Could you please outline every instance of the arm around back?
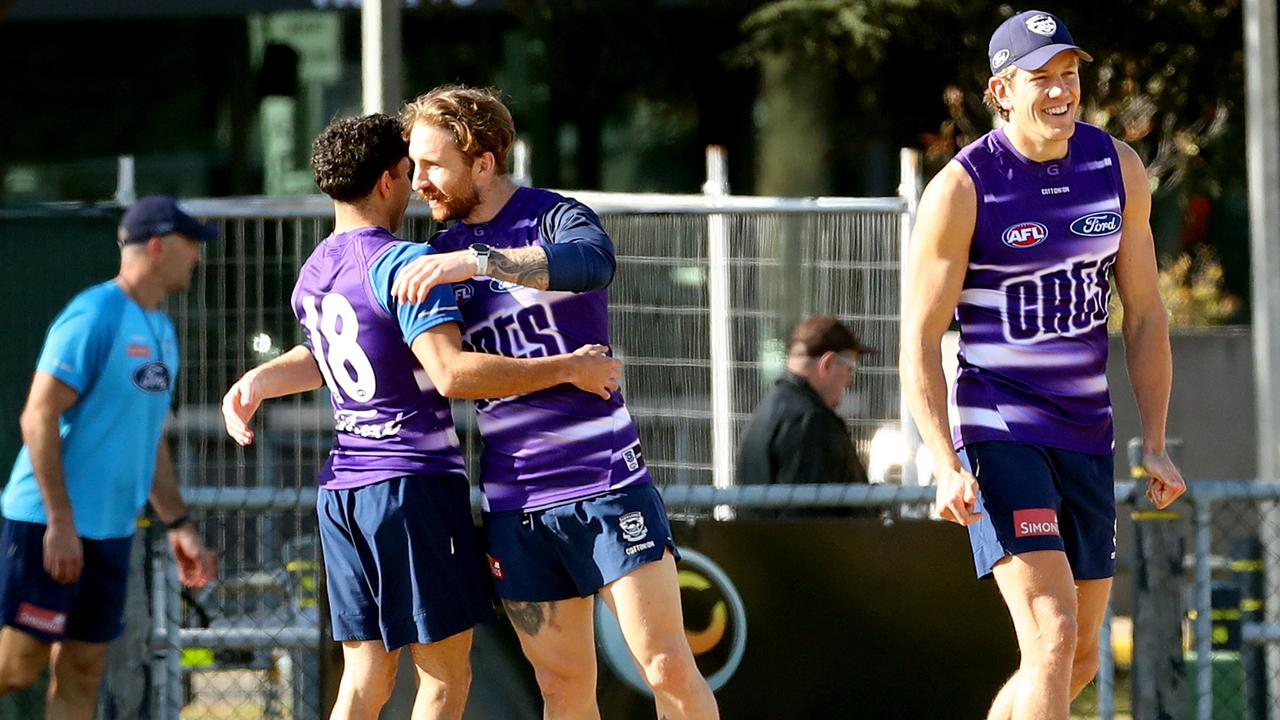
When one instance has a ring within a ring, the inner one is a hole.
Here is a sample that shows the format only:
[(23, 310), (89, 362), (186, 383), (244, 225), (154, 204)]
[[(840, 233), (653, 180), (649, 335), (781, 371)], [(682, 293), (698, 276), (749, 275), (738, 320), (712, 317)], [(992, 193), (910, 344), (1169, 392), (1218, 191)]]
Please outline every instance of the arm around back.
[(539, 358), (515, 358), (463, 350), (459, 325), (451, 322), (437, 325), (417, 335), (411, 343), (412, 351), (426, 371), (437, 391), (447, 397), (461, 399), (484, 399), (520, 395), (567, 383), (606, 399), (617, 389), (621, 370), (621, 362), (606, 355), (607, 348), (597, 345), (584, 346), (573, 353)]

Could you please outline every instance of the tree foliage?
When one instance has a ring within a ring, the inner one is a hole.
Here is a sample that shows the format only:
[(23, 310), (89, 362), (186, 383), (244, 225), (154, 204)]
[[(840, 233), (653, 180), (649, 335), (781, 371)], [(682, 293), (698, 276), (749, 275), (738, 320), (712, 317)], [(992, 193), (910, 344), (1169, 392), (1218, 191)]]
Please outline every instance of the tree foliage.
[[(1144, 159), (1155, 182), (1186, 183), (1199, 192), (1218, 194), (1218, 177), (1243, 170), (1243, 85), (1242, 18), (1239, 0), (1137, 0), (1120, 4), (1110, 0), (1082, 0), (1054, 9), (1096, 61), (1085, 69), (1083, 119), (1102, 127), (1133, 146)], [(1011, 5), (992, 5), (984, 0), (775, 0), (757, 8), (741, 23), (745, 38), (737, 56), (748, 61), (782, 48), (800, 49), (811, 62), (830, 63), (860, 81), (864, 120), (913, 132), (916, 137), (899, 139), (927, 147), (934, 159), (944, 160), (991, 127), (992, 117), (980, 100), (989, 75), (986, 52), (991, 30), (1016, 11)]]

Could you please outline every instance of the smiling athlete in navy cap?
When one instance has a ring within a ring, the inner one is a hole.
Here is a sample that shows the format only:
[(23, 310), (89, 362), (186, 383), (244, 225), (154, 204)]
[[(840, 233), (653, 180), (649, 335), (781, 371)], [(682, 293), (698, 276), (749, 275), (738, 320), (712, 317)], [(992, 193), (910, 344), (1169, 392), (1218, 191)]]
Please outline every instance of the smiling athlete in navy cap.
[[(1079, 62), (1091, 60), (1055, 15), (1032, 10), (1008, 18), (991, 37), (988, 58), (992, 74), (984, 99), (1007, 123), (965, 148), (930, 182), (922, 198), (909, 261), (910, 302), (904, 307), (901, 370), (911, 410), (937, 466), (937, 508), (942, 517), (968, 527), (978, 575), (993, 575), (1012, 616), (1021, 652), (1021, 666), (995, 698), (988, 719), (1026, 718), (1067, 720), (1071, 699), (1093, 678), (1099, 664), (1097, 636), (1114, 575), (1115, 521), (1112, 412), (1106, 377), (1108, 304), (1113, 276), (1123, 305), (1127, 362), (1143, 426), (1143, 464), (1149, 476), (1148, 495), (1162, 509), (1184, 492), (1186, 485), (1165, 451), (1165, 427), (1172, 372), (1166, 313), (1157, 289), (1157, 271), (1149, 218), (1151, 199), (1145, 168), (1132, 148), (1077, 118), (1081, 101)], [(959, 372), (948, 404), (939, 344), (954, 315), (960, 326)]]

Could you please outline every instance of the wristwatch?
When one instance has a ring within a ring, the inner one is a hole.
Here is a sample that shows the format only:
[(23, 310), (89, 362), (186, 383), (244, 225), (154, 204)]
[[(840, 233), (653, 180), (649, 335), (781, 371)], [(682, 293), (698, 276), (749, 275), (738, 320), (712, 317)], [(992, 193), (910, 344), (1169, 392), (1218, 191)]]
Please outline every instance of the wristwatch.
[(476, 262), (476, 276), (487, 276), (488, 272), (488, 262), (492, 249), (490, 245), (483, 243), (474, 243), (468, 247)]

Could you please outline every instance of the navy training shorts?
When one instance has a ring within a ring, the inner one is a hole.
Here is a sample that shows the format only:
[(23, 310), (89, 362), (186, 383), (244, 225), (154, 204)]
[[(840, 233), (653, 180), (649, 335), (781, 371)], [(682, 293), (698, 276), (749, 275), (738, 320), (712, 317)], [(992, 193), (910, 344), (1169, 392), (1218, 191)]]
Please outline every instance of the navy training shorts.
[(1003, 557), (1038, 550), (1059, 550), (1065, 552), (1075, 580), (1103, 579), (1114, 576), (1116, 544), (1116, 509), (1114, 493), (1114, 458), (1110, 455), (1093, 455), (1020, 442), (995, 441), (970, 444), (961, 449), (961, 461), (974, 473), (980, 487), (977, 509), (983, 515), (968, 528), (978, 577), (985, 577)]
[(494, 617), (477, 530), (471, 517), (469, 483), (460, 475), (402, 476), (353, 489), (319, 490), (317, 506), (333, 635), (336, 641), (381, 639), (388, 651), (413, 643), (424, 644), (442, 640)]
[(598, 590), (650, 562), (661, 560), (668, 548), (678, 558), (665, 506), (654, 484), (647, 482), (540, 510), (487, 513), (483, 521), (488, 541), (489, 563), (497, 595), (502, 599), (543, 602), (595, 595)]
[(125, 628), (123, 618), (133, 537), (98, 539), (81, 538), (84, 565), (78, 580), (65, 584), (57, 582), (45, 571), (43, 559), (43, 539), (47, 525), (6, 519), (0, 534), (0, 610), (5, 624), (46, 642), (53, 643), (66, 639), (89, 643), (107, 643), (120, 636)]

